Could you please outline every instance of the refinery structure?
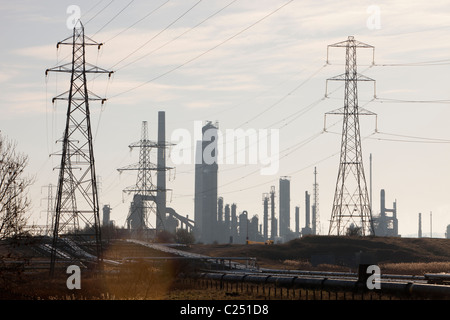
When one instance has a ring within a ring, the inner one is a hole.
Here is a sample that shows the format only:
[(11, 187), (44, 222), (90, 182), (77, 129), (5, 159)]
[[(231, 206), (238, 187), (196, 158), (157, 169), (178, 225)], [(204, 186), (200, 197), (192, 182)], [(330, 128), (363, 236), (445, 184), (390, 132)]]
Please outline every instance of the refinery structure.
[[(142, 133), (141, 140), (130, 145), (129, 148), (140, 147), (139, 163), (118, 169), (118, 171), (135, 170), (137, 177), (136, 185), (127, 188), (123, 191), (133, 194), (126, 223), (130, 236), (152, 239), (161, 231), (175, 233), (177, 229), (184, 229), (193, 234), (197, 242), (206, 244), (217, 243), (281, 243), (307, 235), (320, 235), (319, 199), (319, 185), (317, 181), (318, 172), (316, 166), (311, 176), (312, 190), (305, 190), (304, 194), (293, 196), (291, 192), (291, 177), (281, 175), (278, 186), (268, 186), (268, 191), (262, 194), (261, 208), (259, 212), (250, 212), (233, 202), (227, 202), (218, 189), (218, 174), (220, 169), (217, 159), (217, 134), (204, 134), (211, 129), (213, 133), (219, 129), (219, 122), (205, 121), (202, 130), (202, 141), (196, 141), (196, 160), (193, 185), (194, 195), (193, 217), (188, 214), (193, 211), (184, 212), (167, 206), (166, 172), (172, 168), (166, 167), (169, 144), (165, 139), (165, 112), (158, 111), (158, 137), (156, 141), (149, 140), (146, 120), (142, 124)], [(395, 200), (391, 209), (386, 207), (385, 192), (383, 188), (380, 192), (380, 213), (373, 216), (375, 235), (384, 236), (398, 236), (397, 203)], [(109, 222), (110, 208), (106, 205), (103, 209), (103, 225)], [(157, 156), (157, 164), (151, 163), (150, 156), (153, 151)], [(156, 222), (155, 226), (149, 222), (152, 214)], [(303, 204), (294, 206), (292, 199)], [(205, 160), (205, 155), (212, 156)]]
[[(202, 128), (201, 140), (195, 141), (195, 172), (193, 184), (194, 192), (194, 216), (191, 221), (187, 212), (178, 212), (166, 206), (166, 181), (165, 172), (170, 169), (166, 167), (167, 148), (171, 146), (165, 141), (165, 112), (158, 112), (158, 138), (155, 143), (148, 140), (145, 121), (143, 127), (141, 141), (129, 147), (140, 147), (140, 164), (133, 167), (138, 173), (136, 186), (123, 191), (135, 192), (127, 220), (128, 229), (134, 232), (145, 232), (147, 236), (155, 237), (162, 229), (173, 233), (178, 228), (185, 228), (193, 232), (196, 241), (203, 243), (280, 243), (308, 235), (318, 235), (322, 232), (319, 214), (319, 185), (317, 177), (318, 171), (314, 168), (312, 183), (312, 190), (305, 190), (303, 199), (298, 195), (291, 195), (291, 185), (294, 181), (288, 176), (280, 176), (278, 185), (267, 186), (267, 192), (262, 194), (262, 205), (259, 212), (251, 212), (233, 202), (229, 203), (220, 193), (218, 185), (220, 139), (218, 122), (205, 121)], [(341, 154), (328, 234), (347, 235), (361, 235), (398, 236), (397, 204), (395, 200), (392, 209), (386, 208), (385, 197), (385, 189), (380, 191), (380, 210), (379, 215), (374, 214), (364, 171), (360, 132), (359, 116), (374, 114), (359, 107), (357, 89), (358, 81), (375, 81), (358, 73), (356, 59), (357, 49), (374, 48), (349, 36), (347, 40), (328, 46), (346, 49), (345, 73), (327, 80), (343, 81), (345, 85), (344, 107), (328, 113), (342, 115), (344, 120), (341, 143)], [(152, 148), (157, 150), (157, 164), (152, 164), (149, 159)], [(151, 226), (146, 222), (151, 214), (156, 218), (156, 226)], [(152, 172), (156, 172), (157, 180), (156, 185), (152, 183)], [(291, 208), (293, 202), (305, 204)], [(292, 214), (295, 227), (291, 229), (291, 212)], [(304, 215), (304, 224), (300, 221)]]

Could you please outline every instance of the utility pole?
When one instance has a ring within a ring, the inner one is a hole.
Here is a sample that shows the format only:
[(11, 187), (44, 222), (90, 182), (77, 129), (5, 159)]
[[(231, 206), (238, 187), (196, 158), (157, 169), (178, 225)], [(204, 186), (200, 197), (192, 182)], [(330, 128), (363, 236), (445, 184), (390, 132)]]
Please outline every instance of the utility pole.
[(359, 108), (357, 86), (358, 81), (375, 81), (357, 73), (357, 69), (356, 54), (357, 48), (369, 48), (374, 50), (374, 47), (355, 40), (353, 36), (349, 36), (347, 40), (328, 46), (328, 50), (331, 47), (346, 48), (346, 56), (345, 73), (327, 80), (345, 81), (345, 87), (344, 107), (337, 111), (329, 112), (329, 114), (343, 114), (343, 125), (342, 130), (340, 162), (333, 203), (329, 234), (345, 235), (349, 228), (358, 228), (360, 235), (373, 235), (374, 231), (370, 201), (368, 193), (364, 171), (361, 143), (359, 117), (362, 114), (373, 114)]
[[(63, 100), (68, 102), (65, 128), (62, 143), (61, 162), (59, 168), (59, 175), (57, 188), (51, 257), (50, 272), (53, 276), (55, 266), (57, 243), (60, 236), (70, 234), (74, 240), (82, 241), (85, 236), (94, 237), (95, 253), (99, 262), (101, 260), (102, 250), (99, 214), (99, 208), (92, 136), (89, 101), (100, 101), (104, 103), (105, 99), (99, 97), (88, 90), (86, 75), (90, 73), (98, 74), (103, 73), (111, 75), (111, 72), (86, 63), (85, 54), (86, 47), (93, 46), (100, 48), (102, 44), (96, 42), (85, 35), (83, 24), (79, 20), (73, 30), (73, 35), (57, 43), (57, 49), (61, 45), (68, 45), (72, 47), (72, 62), (46, 70), (46, 75), (50, 72), (59, 72), (71, 74), (70, 86), (69, 90), (53, 98), (53, 103), (57, 100)], [(86, 228), (91, 234), (78, 234), (80, 220), (84, 223)]]

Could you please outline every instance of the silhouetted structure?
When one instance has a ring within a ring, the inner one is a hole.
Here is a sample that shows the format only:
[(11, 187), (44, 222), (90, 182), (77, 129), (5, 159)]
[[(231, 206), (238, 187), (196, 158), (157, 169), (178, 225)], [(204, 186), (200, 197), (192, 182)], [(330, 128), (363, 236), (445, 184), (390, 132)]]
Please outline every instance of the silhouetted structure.
[(371, 208), (364, 171), (361, 143), (359, 117), (361, 111), (358, 105), (358, 98), (357, 85), (358, 81), (373, 81), (373, 80), (357, 73), (356, 52), (356, 48), (369, 48), (373, 49), (374, 47), (355, 40), (353, 36), (349, 36), (347, 40), (327, 47), (341, 47), (346, 49), (346, 56), (345, 73), (341, 75), (334, 77), (328, 80), (345, 81), (345, 93), (343, 110), (327, 113), (330, 114), (343, 114), (343, 127), (342, 132), (340, 162), (330, 222), (329, 234), (345, 235), (348, 229), (352, 224), (361, 230), (361, 235), (370, 235), (374, 233)]
[(269, 195), (268, 193), (264, 193), (263, 196), (263, 234), (264, 240), (268, 240), (269, 238), (268, 230), (269, 226), (269, 221), (268, 223), (269, 217)]
[(312, 230), (310, 226), (310, 195), (307, 190), (306, 192), (305, 190), (305, 227), (301, 229), (303, 230), (301, 232), (302, 236), (309, 235), (313, 234), (312, 233)]
[[(385, 203), (385, 191), (383, 188), (380, 192), (380, 215), (373, 218), (374, 227), (376, 236), (386, 236), (395, 237), (399, 236), (398, 231), (397, 206), (396, 201), (394, 201), (392, 209), (387, 209)], [(388, 215), (389, 212), (393, 215)]]
[(209, 243), (220, 240), (218, 231), (217, 218), (218, 193), (217, 186), (217, 180), (218, 166), (217, 161), (218, 125), (209, 121), (202, 127), (202, 141), (197, 141), (196, 150), (195, 179), (195, 196), (194, 205), (195, 221), (196, 237), (200, 242)]
[(105, 226), (109, 226), (111, 221), (110, 218), (110, 214), (111, 210), (110, 205), (104, 205), (103, 208), (103, 214), (102, 225)]
[(271, 189), (270, 193), (271, 207), (271, 239), (274, 240), (278, 237), (277, 228), (277, 220), (275, 216), (275, 186), (272, 186)]
[[(50, 72), (59, 72), (71, 74), (70, 86), (69, 90), (57, 96), (53, 100), (64, 100), (68, 102), (60, 165), (57, 188), (50, 271), (53, 276), (57, 252), (58, 239), (64, 234), (70, 233), (73, 240), (87, 242), (81, 239), (87, 235), (86, 239), (93, 239), (97, 259), (101, 260), (102, 250), (99, 211), (99, 206), (91, 126), (89, 102), (95, 100), (106, 101), (87, 90), (87, 74), (92, 73), (98, 74), (102, 73), (111, 74), (111, 72), (86, 63), (85, 52), (86, 47), (93, 46), (100, 48), (101, 44), (85, 36), (82, 22), (78, 21), (73, 30), (73, 35), (58, 43), (57, 48), (61, 45), (69, 45), (72, 49), (72, 63), (62, 65), (46, 70), (46, 74)], [(85, 232), (81, 235), (78, 230), (84, 226), (90, 235)], [(80, 220), (84, 225), (80, 226)]]
[(287, 240), (290, 235), (290, 181), (288, 177), (281, 177), (279, 181), (279, 230), (280, 236), (283, 240)]
[(421, 213), (419, 213), (418, 216), (418, 238), (422, 238), (422, 224)]
[[(152, 181), (152, 173), (157, 170), (157, 166), (151, 162), (150, 154), (152, 149), (158, 146), (157, 142), (149, 140), (148, 135), (148, 126), (147, 121), (143, 121), (141, 129), (141, 139), (138, 141), (129, 145), (130, 149), (139, 148), (139, 162), (122, 168), (116, 169), (120, 172), (125, 171), (137, 171), (136, 184), (125, 188), (123, 192), (134, 195), (131, 203), (128, 215), (126, 219), (127, 229), (135, 231), (137, 237), (155, 236), (154, 231), (150, 236), (149, 229), (156, 231), (157, 225), (162, 226), (163, 216), (157, 211), (156, 194), (158, 190)], [(156, 225), (152, 224), (150, 218), (152, 214), (156, 217)]]

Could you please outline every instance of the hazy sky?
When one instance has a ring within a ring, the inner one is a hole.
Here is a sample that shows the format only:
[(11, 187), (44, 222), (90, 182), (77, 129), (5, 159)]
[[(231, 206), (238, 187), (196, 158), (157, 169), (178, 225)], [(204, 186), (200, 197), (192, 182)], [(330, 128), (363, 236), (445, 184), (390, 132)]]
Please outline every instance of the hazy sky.
[[(57, 50), (56, 43), (72, 34), (66, 24), (72, 13), (66, 11), (71, 4), (79, 6), (86, 34), (104, 45), (101, 50), (89, 48), (87, 59), (92, 64), (115, 71), (114, 77), (90, 77), (89, 90), (109, 99), (104, 106), (91, 102), (96, 167), (101, 183), (99, 201), (112, 207), (112, 219), (124, 226), (131, 198), (121, 191), (136, 182), (136, 175), (131, 172), (119, 174), (117, 169), (138, 161), (138, 151), (129, 152), (128, 145), (140, 139), (142, 121), (148, 121), (150, 138), (157, 140), (157, 111), (165, 111), (168, 140), (176, 129), (186, 129), (194, 135), (194, 121), (218, 121), (220, 130), (235, 129), (279, 129), (280, 167), (276, 175), (260, 175), (260, 165), (225, 164), (219, 167), (219, 193), (227, 204), (236, 203), (238, 211), (247, 210), (250, 216), (258, 215), (262, 223), (262, 195), (275, 185), (277, 192), (279, 176), (291, 176), (291, 228), (294, 229), (294, 206), (300, 205), (301, 228), (304, 224), (304, 191), (312, 193), (315, 165), (318, 171), (319, 195), (319, 214), (323, 235), (328, 229), (339, 161), (341, 116), (326, 116), (327, 132), (323, 132), (325, 112), (343, 107), (343, 90), (341, 83), (329, 82), (328, 95), (325, 99), (326, 79), (344, 73), (345, 49), (332, 48), (326, 65), (327, 45), (346, 40), (349, 35), (375, 47), (375, 65), (371, 66), (372, 51), (365, 49), (358, 51), (359, 72), (376, 80), (376, 100), (371, 83), (359, 83), (359, 104), (379, 115), (361, 117), (365, 174), (369, 180), (369, 154), (373, 157), (373, 210), (378, 215), (380, 189), (385, 188), (388, 209), (397, 200), (399, 233), (405, 236), (417, 236), (418, 213), (422, 212), (424, 236), (429, 234), (429, 213), (433, 212), (433, 233), (442, 235), (450, 221), (450, 134), (449, 130), (450, 104), (448, 85), (450, 78), (450, 4), (446, 1), (387, 1), (189, 0), (18, 1), (0, 1), (1, 49), (0, 58), (0, 131), (18, 143), (18, 149), (31, 157), (28, 172), (37, 178), (30, 192), (33, 199), (30, 223), (44, 224), (46, 219), (46, 184), (56, 185), (59, 156), (48, 157), (62, 148), (55, 141), (62, 136), (67, 106), (62, 102), (52, 105), (51, 98), (69, 89), (69, 75), (52, 73), (45, 77), (45, 69), (70, 61), (70, 46), (64, 46)], [(168, 204), (181, 214), (194, 217), (194, 165), (177, 165), (170, 175)]]

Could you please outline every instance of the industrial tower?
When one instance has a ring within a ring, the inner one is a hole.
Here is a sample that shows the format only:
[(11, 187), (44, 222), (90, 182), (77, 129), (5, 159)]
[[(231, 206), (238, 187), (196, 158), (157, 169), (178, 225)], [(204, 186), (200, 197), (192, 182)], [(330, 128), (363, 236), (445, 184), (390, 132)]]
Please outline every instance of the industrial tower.
[(194, 187), (195, 191), (194, 209), (195, 219), (195, 226), (197, 233), (197, 238), (204, 243), (212, 243), (219, 240), (217, 212), (218, 200), (218, 138), (218, 123), (213, 123), (208, 120), (202, 128), (202, 140), (196, 141), (196, 152), (195, 156), (196, 160), (195, 169), (195, 183)]
[[(69, 90), (53, 98), (53, 102), (57, 100), (64, 100), (68, 102), (65, 130), (62, 140), (61, 162), (59, 168), (59, 175), (57, 187), (51, 258), (50, 274), (54, 274), (57, 246), (61, 236), (70, 234), (74, 240), (84, 240), (83, 236), (94, 237), (95, 252), (97, 260), (101, 260), (102, 247), (101, 240), (97, 186), (91, 128), (89, 102), (95, 100), (106, 101), (88, 90), (86, 76), (89, 72), (97, 74), (104, 73), (111, 75), (111, 72), (86, 63), (85, 56), (85, 50), (87, 46), (95, 46), (100, 48), (100, 44), (85, 36), (83, 24), (79, 20), (73, 30), (73, 35), (57, 43), (57, 49), (61, 45), (70, 45), (72, 49), (72, 62), (46, 70), (46, 75), (50, 72), (59, 72), (71, 74), (70, 86)], [(82, 236), (79, 232), (80, 228), (80, 220), (84, 223), (85, 231)]]
[(271, 239), (275, 241), (278, 236), (277, 228), (278, 226), (277, 220), (275, 216), (275, 186), (271, 186), (270, 194), (271, 210)]
[(373, 46), (362, 43), (349, 36), (347, 40), (328, 46), (328, 48), (333, 47), (346, 48), (346, 56), (345, 73), (327, 80), (332, 80), (345, 81), (345, 88), (344, 107), (337, 111), (330, 113), (343, 115), (340, 162), (333, 204), (329, 230), (329, 234), (345, 235), (349, 228), (354, 228), (361, 235), (373, 235), (374, 231), (370, 201), (368, 193), (364, 171), (361, 144), (359, 117), (361, 110), (358, 105), (358, 96), (357, 85), (358, 81), (372, 81), (374, 80), (357, 73), (357, 65), (356, 58), (357, 48), (370, 48), (374, 50)]
[(269, 238), (268, 227), (269, 227), (268, 223), (269, 217), (269, 194), (267, 193), (263, 193), (262, 197), (263, 201), (263, 234), (264, 240), (268, 240)]
[(290, 178), (285, 176), (280, 178), (279, 183), (279, 235), (285, 239), (283, 240), (287, 240), (290, 232)]

